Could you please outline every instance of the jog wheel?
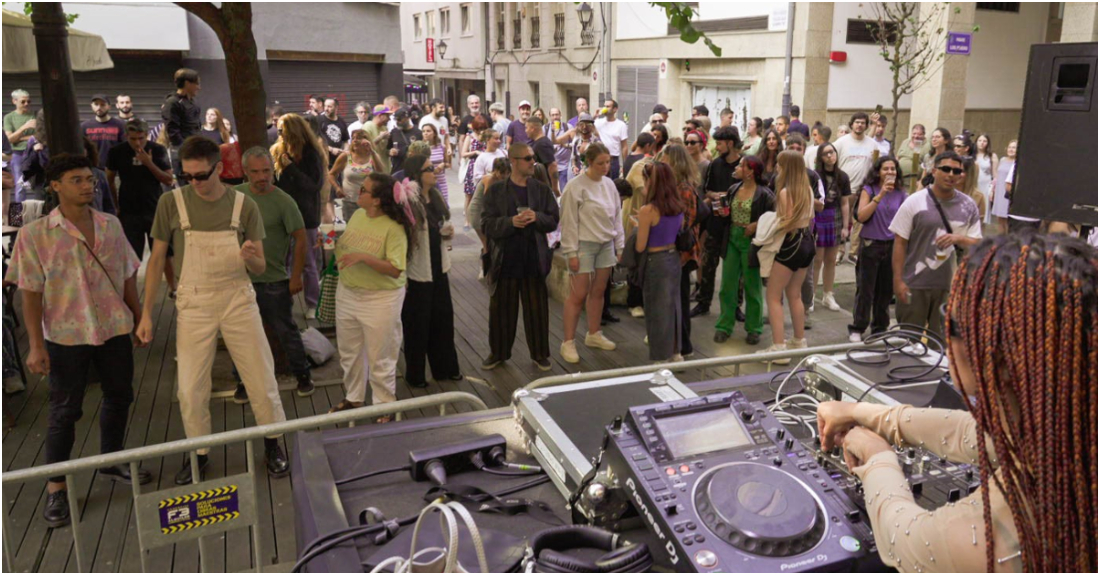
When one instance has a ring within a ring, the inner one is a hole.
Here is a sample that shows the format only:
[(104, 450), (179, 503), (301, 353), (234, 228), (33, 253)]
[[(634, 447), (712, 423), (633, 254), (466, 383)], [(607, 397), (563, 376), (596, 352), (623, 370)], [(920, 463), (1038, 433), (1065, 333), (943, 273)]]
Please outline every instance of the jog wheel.
[(698, 483), (695, 492), (696, 511), (711, 532), (740, 550), (763, 556), (778, 557), (797, 555), (815, 547), (824, 535), (826, 520), (817, 499), (807, 486), (792, 476), (771, 466), (755, 463), (744, 462), (730, 464), (714, 468)]

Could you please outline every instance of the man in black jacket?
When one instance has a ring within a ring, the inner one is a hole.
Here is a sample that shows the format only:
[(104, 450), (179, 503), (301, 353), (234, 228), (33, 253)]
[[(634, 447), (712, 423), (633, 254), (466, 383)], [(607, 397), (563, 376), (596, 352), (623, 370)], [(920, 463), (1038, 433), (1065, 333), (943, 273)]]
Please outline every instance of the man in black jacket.
[[(731, 126), (718, 129), (714, 135), (719, 156), (711, 162), (703, 176), (703, 192), (713, 211), (724, 200), (730, 187), (738, 181), (734, 173), (742, 158), (741, 153), (742, 143), (737, 128)], [(691, 318), (708, 314), (714, 294), (715, 278), (720, 260), (726, 255), (727, 246), (724, 242), (728, 237), (729, 217), (712, 217), (707, 220), (707, 236), (704, 242), (702, 264), (698, 277), (697, 305), (690, 311)], [(744, 322), (743, 314), (738, 313), (738, 321)], [(742, 299), (739, 292), (738, 303)]]
[(508, 180), (494, 184), (486, 193), (481, 220), (483, 233), (488, 238), (492, 263), (489, 276), (495, 287), (492, 291), (490, 306), (490, 356), (483, 361), (482, 368), (489, 371), (509, 359), (516, 332), (518, 306), (522, 296), (525, 331), (530, 354), (540, 371), (550, 371), (549, 320), (548, 297), (545, 279), (551, 269), (552, 255), (545, 236), (556, 229), (559, 221), (559, 209), (550, 188), (532, 177), (534, 173), (535, 155), (527, 144), (513, 144), (508, 150), (513, 173)]
[(201, 110), (194, 100), (201, 89), (198, 71), (186, 68), (181, 68), (175, 72), (174, 77), (176, 92), (167, 96), (161, 110), (162, 118), (169, 142), (174, 169), (178, 178), (180, 174), (180, 164), (178, 156), (178, 149), (188, 137), (200, 134), (202, 125)]
[(411, 109), (404, 107), (397, 110), (394, 114), (396, 125), (390, 132), (390, 146), (389, 155), (393, 175), (403, 171), (403, 163), (408, 154), (409, 145), (414, 141), (423, 139), (420, 131), (411, 120)]

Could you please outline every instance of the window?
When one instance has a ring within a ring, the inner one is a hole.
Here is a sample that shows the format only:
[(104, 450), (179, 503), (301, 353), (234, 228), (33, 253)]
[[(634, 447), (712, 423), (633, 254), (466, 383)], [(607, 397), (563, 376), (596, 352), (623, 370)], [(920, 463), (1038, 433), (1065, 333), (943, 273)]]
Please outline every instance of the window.
[(502, 2), (497, 4), (498, 8), (497, 15), (497, 50), (505, 50), (505, 38), (506, 34), (505, 25), (506, 18), (505, 13), (505, 3)]
[(440, 8), (440, 33), (442, 37), (450, 37), (450, 8)]
[(419, 41), (422, 39), (421, 16), (420, 14), (413, 14), (414, 41)]
[(468, 34), (472, 33), (471, 5), (465, 4), (460, 7), (461, 29), (462, 34)]
[(541, 99), (541, 95), (540, 84), (537, 82), (529, 82), (529, 85), (532, 96), (532, 100), (536, 107), (540, 106)]
[(979, 10), (999, 11), (1004, 12), (1019, 13), (1020, 9), (1020, 2), (977, 2), (975, 7)]
[(427, 37), (435, 37), (436, 33), (435, 26), (435, 15), (434, 11), (430, 11), (425, 13), (426, 32)]
[(522, 15), (517, 11), (514, 15), (513, 20), (513, 48), (518, 49), (522, 48)]
[[(849, 19), (847, 27), (846, 42), (850, 44), (879, 44), (878, 39), (880, 36), (880, 29), (877, 22), (869, 20)], [(889, 42), (894, 42), (897, 29), (897, 25), (891, 21), (885, 24)]]
[(593, 19), (590, 15), (588, 23), (586, 23), (581, 19), (581, 42), (582, 46), (592, 46), (595, 42), (595, 32), (593, 28)]
[(553, 44), (555, 48), (564, 47), (565, 37), (565, 16), (564, 12), (559, 12), (554, 14), (554, 29)]
[(541, 44), (540, 16), (536, 14), (530, 18), (530, 42), (531, 48), (539, 48)]

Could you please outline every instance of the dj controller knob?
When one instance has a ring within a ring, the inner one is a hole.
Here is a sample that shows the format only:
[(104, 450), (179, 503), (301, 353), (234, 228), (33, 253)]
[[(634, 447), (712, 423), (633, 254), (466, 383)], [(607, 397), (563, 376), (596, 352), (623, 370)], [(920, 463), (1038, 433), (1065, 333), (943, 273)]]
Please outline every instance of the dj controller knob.
[(775, 436), (777, 440), (783, 440), (786, 435), (786, 430), (781, 428), (780, 428), (775, 431)]
[(754, 420), (755, 416), (754, 412), (750, 408), (740, 412), (740, 415), (743, 421), (747, 422), (751, 422)]
[(773, 464), (777, 467), (782, 466), (783, 462), (782, 458), (778, 456), (777, 456), (772, 460)]
[(794, 439), (792, 438), (787, 438), (784, 443), (784, 445), (785, 449), (789, 451), (793, 449), (794, 445)]
[(916, 453), (916, 449), (911, 447), (907, 449), (906, 453), (906, 457), (909, 459), (915, 459)]

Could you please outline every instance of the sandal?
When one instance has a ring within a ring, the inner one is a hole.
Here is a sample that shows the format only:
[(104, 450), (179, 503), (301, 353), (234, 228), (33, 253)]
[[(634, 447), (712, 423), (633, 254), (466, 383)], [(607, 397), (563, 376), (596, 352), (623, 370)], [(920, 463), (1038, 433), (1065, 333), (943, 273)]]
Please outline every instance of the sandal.
[(393, 415), (386, 415), (376, 418), (375, 423), (378, 424), (382, 424), (389, 423), (393, 421)]
[(345, 398), (336, 405), (331, 408), (328, 413), (335, 413), (357, 408), (363, 406), (363, 402), (353, 402)]

